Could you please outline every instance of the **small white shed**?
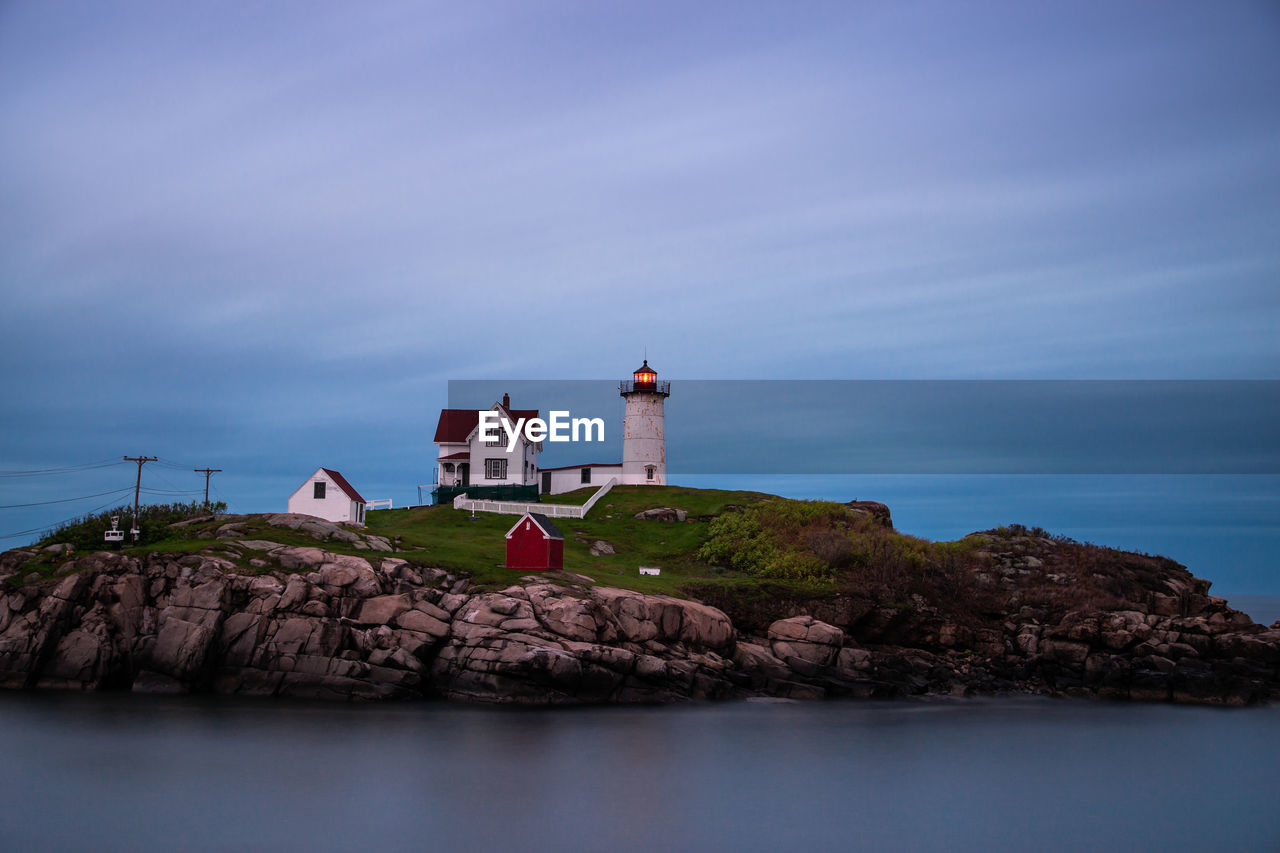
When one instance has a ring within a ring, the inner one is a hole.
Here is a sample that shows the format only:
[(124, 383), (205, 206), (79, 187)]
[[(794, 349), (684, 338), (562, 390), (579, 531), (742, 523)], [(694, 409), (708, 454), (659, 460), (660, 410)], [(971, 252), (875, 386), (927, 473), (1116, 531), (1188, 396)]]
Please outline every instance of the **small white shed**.
[(311, 515), (332, 522), (343, 522), (364, 526), (366, 501), (351, 485), (340, 472), (321, 467), (290, 496), (288, 503), (288, 512)]

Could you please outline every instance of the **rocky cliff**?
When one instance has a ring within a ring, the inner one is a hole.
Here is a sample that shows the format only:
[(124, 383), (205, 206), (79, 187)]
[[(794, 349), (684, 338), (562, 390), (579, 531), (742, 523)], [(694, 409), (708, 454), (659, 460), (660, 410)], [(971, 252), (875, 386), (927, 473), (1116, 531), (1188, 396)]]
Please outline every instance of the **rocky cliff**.
[[(1270, 700), (1280, 691), (1280, 625), (1265, 629), (1207, 594), (1208, 582), (1171, 572), (1133, 579), (1124, 596), (1098, 602), (1036, 600), (1031, 591), (1056, 584), (1048, 539), (1021, 545), (993, 537), (977, 573), (1001, 593), (999, 610), (959, 618), (928, 602), (889, 606), (847, 595), (812, 601), (785, 597), (746, 604), (731, 598), (708, 603), (602, 587), (571, 575), (521, 578), (503, 591), (475, 591), (466, 579), (394, 556), (389, 542), (362, 538), (363, 557), (266, 541), (229, 541), (253, 556), (250, 569), (213, 553), (128, 555), (104, 552), (66, 558), (47, 581), (28, 569), (50, 555), (20, 550), (0, 554), (0, 685), (12, 688), (117, 689), (354, 699), (437, 697), (467, 701), (537, 704), (672, 701), (691, 698), (867, 696), (1034, 691), (1148, 700), (1240, 704)], [(277, 516), (277, 526), (299, 528), (298, 517)]]

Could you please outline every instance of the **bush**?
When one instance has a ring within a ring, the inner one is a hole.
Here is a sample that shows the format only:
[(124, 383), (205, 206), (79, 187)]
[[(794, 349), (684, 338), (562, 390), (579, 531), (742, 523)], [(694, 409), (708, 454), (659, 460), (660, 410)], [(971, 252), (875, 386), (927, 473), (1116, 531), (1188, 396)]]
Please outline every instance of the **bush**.
[(713, 520), (709, 526), (709, 540), (699, 549), (698, 558), (714, 564), (725, 565), (749, 573), (758, 573), (775, 557), (775, 549), (755, 513), (747, 511), (737, 511), (722, 515)]
[(804, 535), (805, 544), (815, 557), (830, 568), (842, 568), (853, 564), (855, 552), (854, 544), (847, 534), (836, 530), (809, 530)]
[[(873, 593), (887, 600), (900, 600), (917, 593), (934, 602), (944, 598), (953, 602), (971, 597), (970, 565), (977, 542), (934, 543), (885, 528), (875, 517), (851, 514), (843, 504), (818, 501), (768, 501), (722, 515), (710, 523), (708, 540), (698, 552), (699, 559), (763, 578), (829, 582), (841, 577), (852, 592)], [(1005, 528), (1006, 535), (1017, 535), (1011, 528)]]
[(820, 580), (829, 578), (831, 574), (829, 567), (821, 560), (813, 555), (794, 551), (786, 551), (775, 555), (756, 575), (763, 577), (796, 580)]
[(851, 517), (841, 504), (817, 501), (788, 501), (766, 502), (721, 515), (710, 523), (708, 540), (697, 553), (700, 559), (760, 577), (800, 580), (822, 580), (832, 578), (834, 567), (847, 564), (853, 557), (853, 546), (846, 536), (832, 527), (847, 526)]
[[(119, 516), (119, 529), (125, 530), (125, 539), (120, 545), (129, 547), (135, 544), (128, 532), (131, 526), (133, 509), (130, 505), (87, 516), (66, 523), (52, 530), (39, 540), (35, 545), (42, 546), (58, 543), (69, 543), (78, 551), (97, 551), (116, 544), (104, 542), (104, 533), (111, 528), (111, 516)], [(138, 545), (147, 545), (170, 537), (174, 532), (168, 526), (176, 522), (203, 515), (226, 511), (226, 503), (218, 502), (208, 506), (198, 502), (157, 505), (144, 505), (139, 508), (139, 528), (141, 532)]]

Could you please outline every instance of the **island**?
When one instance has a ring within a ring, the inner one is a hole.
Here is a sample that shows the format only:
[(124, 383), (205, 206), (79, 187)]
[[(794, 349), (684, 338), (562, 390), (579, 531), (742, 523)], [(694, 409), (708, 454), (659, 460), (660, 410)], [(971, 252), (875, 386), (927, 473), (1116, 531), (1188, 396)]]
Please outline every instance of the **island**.
[[(895, 531), (888, 506), (870, 501), (799, 501), (764, 494), (660, 486), (618, 486), (583, 518), (556, 519), (564, 535), (564, 569), (523, 574), (503, 567), (503, 538), (512, 516), (463, 513), (447, 505), (368, 512), (366, 527), (343, 526), (301, 514), (197, 515), (166, 523), (149, 541), (102, 551), (102, 524), (68, 527), (46, 542), (0, 554), (0, 685), (8, 688), (226, 694), (350, 700), (429, 699), (533, 705), (648, 703), (766, 697), (796, 699), (1035, 694), (1238, 706), (1269, 701), (1280, 691), (1280, 623), (1263, 627), (1208, 592), (1211, 584), (1170, 559), (1077, 542), (1038, 529), (1009, 524), (949, 542), (932, 542)], [(592, 491), (554, 496), (563, 503), (583, 503)]]

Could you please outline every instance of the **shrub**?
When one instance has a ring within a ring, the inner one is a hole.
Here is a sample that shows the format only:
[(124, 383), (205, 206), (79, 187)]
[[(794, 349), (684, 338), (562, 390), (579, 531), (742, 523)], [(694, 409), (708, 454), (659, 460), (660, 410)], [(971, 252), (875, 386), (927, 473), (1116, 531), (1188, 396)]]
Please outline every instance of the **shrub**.
[(847, 564), (853, 558), (853, 545), (838, 528), (849, 524), (849, 515), (842, 505), (827, 501), (767, 501), (722, 515), (710, 523), (708, 541), (698, 550), (699, 559), (761, 577), (801, 580), (818, 580), (830, 578), (834, 567)]
[(761, 577), (797, 580), (822, 580), (831, 577), (830, 567), (814, 555), (793, 551), (785, 551), (775, 554), (756, 574)]
[(724, 514), (713, 520), (709, 526), (709, 540), (699, 549), (698, 558), (714, 564), (727, 565), (735, 569), (749, 573), (757, 573), (774, 557), (774, 549), (755, 513), (743, 510)]
[[(52, 530), (35, 544), (41, 546), (57, 543), (69, 543), (78, 551), (101, 550), (109, 545), (104, 540), (104, 533), (111, 528), (111, 516), (119, 516), (120, 529), (125, 531), (123, 546), (128, 547), (134, 544), (128, 532), (132, 522), (132, 506), (124, 506), (87, 516), (63, 524)], [(138, 545), (146, 545), (165, 539), (174, 534), (169, 525), (189, 518), (226, 511), (226, 503), (218, 502), (208, 506), (195, 501), (188, 503), (178, 503), (159, 505), (144, 505), (139, 508), (138, 526), (141, 532)]]
[(815, 557), (827, 566), (833, 568), (844, 568), (854, 563), (854, 544), (846, 533), (835, 530), (819, 530), (807, 530), (804, 537), (805, 544)]

